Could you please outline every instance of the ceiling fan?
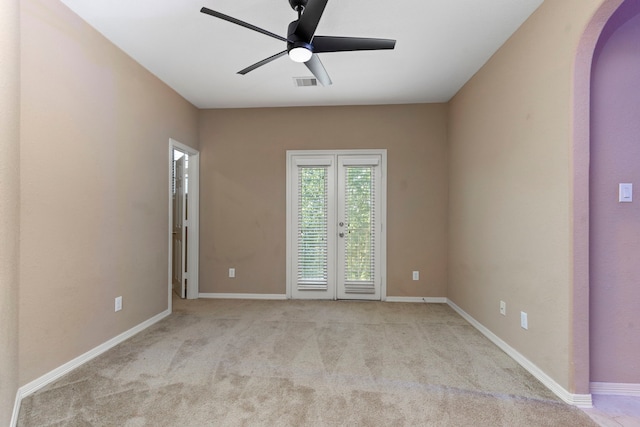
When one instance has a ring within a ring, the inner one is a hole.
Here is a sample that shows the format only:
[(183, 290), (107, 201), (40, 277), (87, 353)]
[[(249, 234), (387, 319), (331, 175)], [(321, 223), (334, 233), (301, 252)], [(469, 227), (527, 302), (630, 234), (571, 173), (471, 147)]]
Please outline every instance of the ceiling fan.
[(328, 0), (289, 0), (290, 5), (298, 14), (298, 19), (289, 24), (286, 38), (232, 17), (202, 6), (201, 12), (241, 26), (288, 43), (287, 48), (283, 51), (262, 60), (238, 72), (238, 74), (244, 75), (286, 54), (295, 62), (303, 62), (321, 84), (325, 86), (332, 84), (331, 79), (317, 55), (319, 53), (371, 50), (394, 49), (396, 41), (391, 39), (348, 37), (318, 36), (314, 34), (326, 6)]

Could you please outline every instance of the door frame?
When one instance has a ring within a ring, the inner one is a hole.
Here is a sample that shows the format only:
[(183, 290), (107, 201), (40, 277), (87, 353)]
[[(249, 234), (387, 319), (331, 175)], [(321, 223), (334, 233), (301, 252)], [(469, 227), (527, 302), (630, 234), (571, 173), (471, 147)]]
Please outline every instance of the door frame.
[(173, 151), (178, 150), (186, 153), (189, 157), (189, 176), (188, 180), (189, 192), (189, 196), (187, 199), (187, 207), (189, 214), (189, 223), (187, 231), (187, 268), (188, 274), (187, 299), (197, 299), (199, 295), (199, 159), (199, 151), (195, 149), (170, 138), (168, 146), (168, 210), (169, 214), (168, 221), (168, 295), (168, 306), (170, 311), (172, 311), (172, 295), (173, 291), (172, 276), (172, 242), (173, 220), (172, 191), (173, 178), (172, 173), (173, 163)]
[[(386, 301), (387, 297), (386, 265), (387, 251), (386, 221), (387, 217), (387, 149), (340, 149), (338, 150), (287, 150), (286, 153), (286, 295), (287, 299), (292, 299), (293, 281), (294, 277), (292, 271), (292, 249), (291, 245), (293, 217), (292, 216), (292, 192), (293, 188), (291, 180), (291, 173), (294, 162), (294, 156), (306, 155), (309, 156), (325, 156), (330, 155), (334, 156), (347, 155), (380, 155), (381, 178), (380, 193), (380, 252), (379, 256), (381, 281), (380, 286), (380, 301)], [(337, 300), (337, 291), (332, 298)]]

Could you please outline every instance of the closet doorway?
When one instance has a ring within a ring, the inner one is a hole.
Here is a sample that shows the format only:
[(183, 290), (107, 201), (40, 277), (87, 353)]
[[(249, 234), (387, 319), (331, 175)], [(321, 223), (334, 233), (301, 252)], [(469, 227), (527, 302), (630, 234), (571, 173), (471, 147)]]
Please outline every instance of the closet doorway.
[(199, 185), (199, 152), (170, 138), (169, 147), (169, 174), (170, 178), (169, 193), (169, 303), (171, 303), (172, 293), (181, 298), (195, 299), (199, 296), (198, 275), (198, 269), (199, 249), (198, 239)]

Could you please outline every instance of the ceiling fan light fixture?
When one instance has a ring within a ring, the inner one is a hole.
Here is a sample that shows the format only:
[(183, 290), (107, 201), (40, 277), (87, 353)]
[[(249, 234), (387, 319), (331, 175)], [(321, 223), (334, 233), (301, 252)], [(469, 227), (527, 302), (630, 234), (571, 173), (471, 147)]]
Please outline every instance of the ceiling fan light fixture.
[(291, 60), (295, 62), (303, 63), (309, 61), (313, 55), (312, 51), (304, 47), (295, 47), (288, 52), (288, 53)]

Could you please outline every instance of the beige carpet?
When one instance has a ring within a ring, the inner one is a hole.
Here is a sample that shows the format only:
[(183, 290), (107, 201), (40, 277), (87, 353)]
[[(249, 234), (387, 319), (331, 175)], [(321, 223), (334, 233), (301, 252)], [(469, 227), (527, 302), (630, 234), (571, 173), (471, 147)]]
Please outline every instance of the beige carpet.
[(363, 302), (199, 300), (174, 302), (174, 314), (22, 401), (18, 426), (410, 426), (596, 426), (585, 414), (560, 400), (446, 305)]

